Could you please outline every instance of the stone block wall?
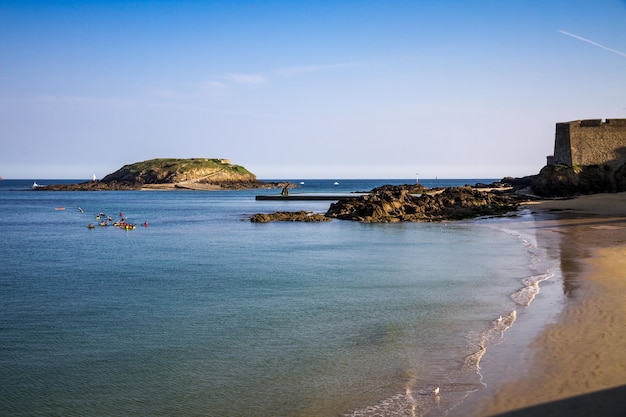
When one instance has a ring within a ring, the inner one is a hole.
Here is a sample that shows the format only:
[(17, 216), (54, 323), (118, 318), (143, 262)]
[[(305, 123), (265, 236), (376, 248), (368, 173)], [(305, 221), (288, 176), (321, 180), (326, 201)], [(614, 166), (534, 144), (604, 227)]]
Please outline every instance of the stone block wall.
[(620, 165), (626, 163), (626, 119), (589, 119), (560, 123), (556, 124), (554, 155), (548, 158), (548, 165), (584, 166), (593, 165)]

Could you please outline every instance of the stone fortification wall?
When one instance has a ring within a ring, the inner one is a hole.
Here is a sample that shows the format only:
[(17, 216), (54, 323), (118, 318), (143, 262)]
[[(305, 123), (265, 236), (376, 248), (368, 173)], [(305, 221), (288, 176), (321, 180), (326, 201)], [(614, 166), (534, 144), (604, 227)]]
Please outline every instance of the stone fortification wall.
[(549, 165), (583, 166), (594, 165), (620, 165), (626, 163), (626, 119), (593, 119), (589, 120), (580, 120), (556, 124), (556, 130), (554, 154), (549, 160)]

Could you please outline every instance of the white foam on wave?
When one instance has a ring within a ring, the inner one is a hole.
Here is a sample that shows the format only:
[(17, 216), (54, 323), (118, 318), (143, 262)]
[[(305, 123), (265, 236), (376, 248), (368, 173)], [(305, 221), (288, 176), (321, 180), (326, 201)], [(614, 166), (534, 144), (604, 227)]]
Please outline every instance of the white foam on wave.
[(510, 297), (518, 306), (527, 307), (530, 305), (540, 290), (540, 283), (553, 277), (555, 275), (549, 269), (546, 257), (545, 251), (541, 250), (538, 245), (534, 235), (521, 232), (517, 230), (512, 230), (505, 228), (501, 228), (502, 231), (518, 238), (523, 242), (530, 256), (530, 269), (536, 274), (526, 277), (521, 280), (523, 287), (513, 293)]
[(405, 392), (397, 394), (368, 407), (346, 413), (342, 417), (372, 417), (395, 416), (405, 416), (418, 417), (430, 415), (445, 415), (447, 411), (455, 408), (472, 392), (480, 388), (477, 384), (452, 383), (439, 386), (425, 386), (419, 389), (408, 387)]
[(425, 411), (429, 410), (436, 406), (436, 403), (433, 398), (430, 405), (423, 401), (421, 405), (419, 403), (413, 396), (409, 390), (408, 392), (395, 395), (379, 402), (375, 405), (369, 406), (363, 409), (353, 411), (343, 416), (348, 417), (368, 417), (394, 415), (418, 416), (423, 415)]
[[(553, 277), (553, 273), (549, 271), (549, 263), (545, 260), (546, 254), (539, 247), (534, 234), (528, 234), (521, 231), (504, 228), (499, 224), (498, 229), (521, 240), (530, 256), (530, 268), (534, 275), (522, 278), (521, 281), (523, 287), (511, 294), (510, 297), (515, 304), (522, 307), (528, 307), (539, 292), (540, 288), (540, 283)], [(478, 373), (482, 380), (482, 376), (480, 372), (480, 362), (489, 347), (501, 343), (504, 338), (504, 332), (513, 326), (517, 318), (517, 310), (512, 310), (507, 314), (499, 317), (493, 321), (491, 326), (486, 329), (483, 333), (468, 335), (469, 345), (473, 347), (474, 351), (465, 358), (464, 367), (469, 370), (474, 370)]]
[(546, 273), (525, 278), (522, 281), (524, 287), (520, 289), (511, 295), (511, 299), (518, 305), (525, 307), (529, 306), (539, 292), (540, 288), (539, 284), (543, 281), (547, 280), (554, 276), (554, 274), (547, 271)]
[(478, 372), (480, 371), (480, 361), (486, 352), (488, 347), (493, 346), (499, 343), (503, 340), (504, 332), (512, 326), (516, 320), (517, 316), (516, 310), (513, 310), (505, 315), (499, 317), (493, 321), (491, 326), (487, 328), (484, 332), (476, 336), (477, 335), (471, 333), (468, 337), (470, 340), (470, 344), (476, 347), (475, 351), (465, 357), (464, 364), (464, 368), (467, 370), (474, 370)]

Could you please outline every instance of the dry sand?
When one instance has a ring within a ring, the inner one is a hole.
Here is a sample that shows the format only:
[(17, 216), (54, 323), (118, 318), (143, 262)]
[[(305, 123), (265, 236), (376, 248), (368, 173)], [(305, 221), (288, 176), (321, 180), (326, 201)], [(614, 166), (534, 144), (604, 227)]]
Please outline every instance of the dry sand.
[(508, 416), (626, 416), (626, 193), (593, 195), (566, 200), (553, 200), (529, 204), (527, 207), (537, 215), (532, 227), (537, 229), (539, 239), (544, 236), (543, 245), (557, 245), (563, 281), (563, 307), (560, 313), (519, 352), (518, 373), (503, 378), (457, 410), (454, 415), (492, 416), (504, 413)]

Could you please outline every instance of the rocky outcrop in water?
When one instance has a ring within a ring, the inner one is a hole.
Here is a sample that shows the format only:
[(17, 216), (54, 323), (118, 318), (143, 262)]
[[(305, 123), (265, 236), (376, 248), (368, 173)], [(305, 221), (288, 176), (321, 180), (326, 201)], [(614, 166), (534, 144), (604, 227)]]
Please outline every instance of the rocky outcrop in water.
[(416, 195), (410, 194), (408, 190), (400, 188), (396, 189), (391, 188), (381, 192), (368, 194), (354, 199), (344, 199), (332, 204), (326, 213), (326, 217), (372, 223), (385, 222), (425, 222), (451, 220), (457, 220), (492, 215), (501, 215), (518, 208), (519, 202), (512, 197), (491, 192), (480, 191), (470, 187), (451, 187), (433, 195), (429, 194)]
[(289, 212), (280, 211), (268, 214), (262, 214), (262, 213), (253, 215), (250, 219), (251, 222), (264, 223), (275, 221), (302, 222), (324, 222), (331, 221), (331, 219), (321, 214), (308, 212), (307, 211)]

